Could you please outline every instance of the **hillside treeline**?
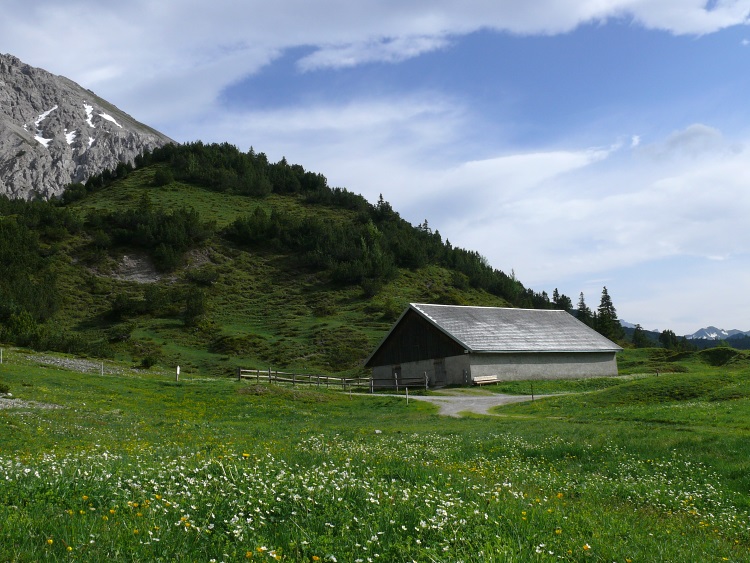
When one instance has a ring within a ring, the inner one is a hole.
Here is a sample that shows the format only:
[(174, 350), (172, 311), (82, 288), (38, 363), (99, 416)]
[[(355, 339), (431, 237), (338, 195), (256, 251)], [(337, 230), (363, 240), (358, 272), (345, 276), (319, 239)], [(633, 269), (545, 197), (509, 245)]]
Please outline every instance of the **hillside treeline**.
[[(305, 262), (310, 268), (330, 270), (333, 281), (348, 284), (362, 284), (369, 293), (393, 277), (398, 267), (416, 269), (431, 264), (439, 265), (456, 271), (455, 282), (460, 288), (473, 287), (500, 297), (517, 307), (556, 308), (560, 302), (569, 311), (570, 299), (564, 296), (561, 301), (551, 301), (546, 292), (536, 292), (523, 286), (518, 280), (493, 267), (477, 252), (454, 247), (437, 232), (429, 228), (427, 221), (416, 227), (406, 221), (381, 197), (376, 204), (371, 204), (363, 197), (342, 188), (330, 188), (324, 175), (305, 170), (301, 165), (290, 164), (284, 159), (271, 164), (264, 153), (256, 153), (252, 148), (245, 154), (231, 144), (207, 144), (196, 142), (183, 145), (168, 145), (135, 158), (135, 169), (160, 164), (155, 176), (155, 185), (163, 185), (175, 180), (186, 182), (219, 192), (258, 197), (274, 194), (297, 196), (310, 205), (320, 205), (354, 211), (357, 219), (351, 222), (331, 223), (313, 217), (297, 218), (274, 212), (268, 214), (259, 207), (254, 213), (239, 219), (220, 234), (236, 244), (244, 245), (271, 246), (276, 249), (303, 253)], [(82, 184), (71, 185), (61, 196), (63, 206), (107, 186), (130, 173), (134, 167), (122, 163), (115, 171), (106, 171)], [(178, 255), (186, 249), (163, 240), (162, 254)], [(168, 263), (173, 268), (179, 261), (172, 258)]]
[[(182, 266), (187, 252), (214, 240), (244, 248), (293, 256), (297, 265), (322, 274), (337, 286), (359, 285), (366, 296), (374, 296), (402, 269), (417, 270), (434, 264), (450, 271), (453, 290), (441, 295), (445, 303), (462, 304), (462, 291), (471, 288), (485, 291), (517, 307), (574, 310), (571, 299), (555, 290), (552, 296), (526, 288), (515, 276), (492, 267), (480, 253), (456, 247), (429, 226), (427, 220), (415, 227), (405, 220), (381, 196), (375, 204), (343, 188), (330, 187), (325, 177), (283, 160), (273, 163), (252, 149), (245, 153), (228, 144), (205, 144), (198, 142), (181, 146), (169, 145), (139, 156), (133, 164), (125, 164), (68, 187), (57, 201), (27, 201), (0, 198), (0, 340), (42, 348), (103, 354), (80, 342), (76, 332), (60, 332), (49, 322), (66, 298), (60, 279), (61, 265), (73, 262), (90, 266), (134, 248), (149, 254), (159, 269), (169, 272)], [(129, 176), (136, 169), (153, 167), (153, 191), (178, 180), (213, 191), (258, 199), (258, 207), (221, 229), (205, 221), (193, 208), (158, 208), (146, 194), (134, 207), (79, 212), (74, 203)], [(192, 279), (193, 289), (148, 292), (141, 302), (120, 294), (111, 296), (110, 318), (121, 322), (134, 315), (168, 311), (170, 315), (181, 315), (188, 327), (202, 314), (208, 285)], [(296, 198), (312, 212), (299, 215), (269, 209), (259, 200), (273, 194)], [(620, 326), (605, 290), (600, 308), (581, 320), (603, 332), (604, 320), (614, 321), (614, 330)], [(338, 214), (313, 212), (319, 206), (346, 211)], [(617, 340), (621, 333), (604, 334)]]

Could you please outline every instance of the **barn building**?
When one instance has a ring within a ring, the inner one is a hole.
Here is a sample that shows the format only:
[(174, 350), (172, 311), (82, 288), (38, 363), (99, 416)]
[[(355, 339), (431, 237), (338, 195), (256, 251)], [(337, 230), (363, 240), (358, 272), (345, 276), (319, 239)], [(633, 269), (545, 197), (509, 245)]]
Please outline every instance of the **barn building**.
[(364, 364), (372, 370), (373, 388), (392, 388), (398, 386), (428, 385), (434, 387), (456, 384), (466, 384), (527, 379), (555, 379), (616, 376), (617, 372), (616, 353), (622, 349), (565, 311), (424, 304), (410, 304)]

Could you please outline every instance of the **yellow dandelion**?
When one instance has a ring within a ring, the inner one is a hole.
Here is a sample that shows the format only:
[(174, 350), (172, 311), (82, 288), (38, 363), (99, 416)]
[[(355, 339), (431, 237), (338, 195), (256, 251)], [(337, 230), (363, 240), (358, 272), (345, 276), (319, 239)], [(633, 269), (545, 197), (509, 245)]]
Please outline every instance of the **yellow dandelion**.
[(86, 501), (90, 498), (86, 495), (83, 495), (82, 498), (83, 501)]
[(103, 521), (108, 521), (108, 517), (107, 515), (103, 515), (102, 518)]
[(134, 529), (134, 532), (132, 532), (136, 535), (139, 534), (139, 530), (138, 529)]
[(583, 550), (585, 551), (589, 551), (591, 549), (590, 545), (586, 543), (586, 544), (583, 545)]
[(109, 512), (110, 514), (114, 515), (116, 512), (116, 510), (114, 509), (110, 509)]
[(72, 546), (67, 546), (67, 548), (66, 548), (68, 552), (74, 551), (73, 550)]
[(245, 555), (246, 558), (249, 559), (253, 557), (253, 552), (248, 550)]
[(320, 559), (320, 557), (316, 555), (313, 555), (312, 557), (312, 561), (319, 561)]
[(52, 545), (54, 542), (55, 541), (51, 538), (48, 538), (46, 541), (46, 542), (48, 545)]
[(562, 534), (562, 529), (560, 528), (556, 528), (555, 530), (555, 534), (558, 535)]
[(248, 458), (250, 457), (250, 454), (248, 453), (242, 453), (242, 457), (247, 459)]
[(562, 499), (564, 496), (565, 495), (561, 492), (560, 492), (555, 496), (559, 499)]

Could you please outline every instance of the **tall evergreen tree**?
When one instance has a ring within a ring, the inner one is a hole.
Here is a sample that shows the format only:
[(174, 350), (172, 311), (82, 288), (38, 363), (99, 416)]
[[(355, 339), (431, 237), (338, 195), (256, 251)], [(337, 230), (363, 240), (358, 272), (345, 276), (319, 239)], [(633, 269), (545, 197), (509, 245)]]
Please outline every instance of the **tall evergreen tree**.
[(590, 308), (586, 305), (583, 292), (581, 292), (579, 298), (577, 309), (576, 316), (579, 320), (588, 326), (593, 327), (593, 314)]
[(597, 310), (596, 322), (594, 328), (602, 335), (613, 340), (622, 339), (625, 334), (617, 317), (616, 311), (606, 287), (603, 287), (600, 304)]
[(573, 308), (572, 300), (564, 294), (560, 294), (557, 288), (555, 288), (552, 296), (552, 300), (556, 309), (563, 310), (571, 312)]
[(632, 338), (633, 345), (637, 348), (642, 348), (649, 347), (653, 345), (652, 341), (646, 336), (645, 332), (640, 324), (636, 324)]
[(662, 346), (667, 349), (673, 350), (679, 348), (679, 342), (678, 338), (675, 333), (671, 330), (668, 329), (661, 332), (659, 336), (659, 341)]

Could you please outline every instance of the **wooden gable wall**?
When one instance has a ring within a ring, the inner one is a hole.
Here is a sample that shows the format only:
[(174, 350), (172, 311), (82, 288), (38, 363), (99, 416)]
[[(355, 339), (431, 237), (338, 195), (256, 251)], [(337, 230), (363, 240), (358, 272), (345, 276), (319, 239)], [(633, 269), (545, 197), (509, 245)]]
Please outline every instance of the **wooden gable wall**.
[(409, 310), (402, 318), (366, 365), (368, 367), (391, 365), (397, 365), (402, 363), (442, 358), (464, 354), (462, 346), (439, 330), (413, 310)]

